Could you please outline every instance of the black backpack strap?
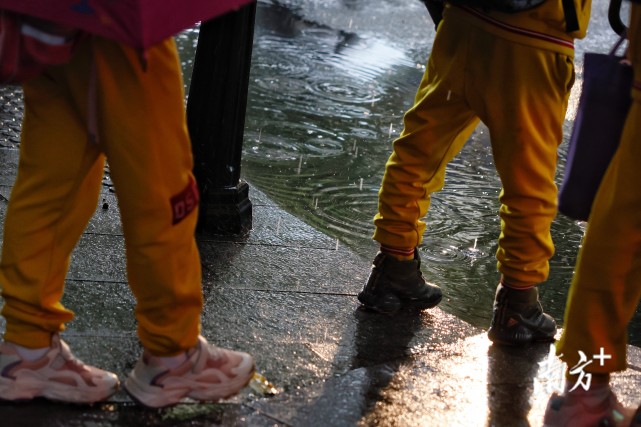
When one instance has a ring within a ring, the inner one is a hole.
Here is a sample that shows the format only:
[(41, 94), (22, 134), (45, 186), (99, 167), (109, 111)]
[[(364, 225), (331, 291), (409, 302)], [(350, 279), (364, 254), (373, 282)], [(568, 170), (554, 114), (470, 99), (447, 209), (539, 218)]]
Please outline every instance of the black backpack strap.
[(438, 25), (442, 19), (442, 16), (444, 8), (444, 0), (421, 0), (426, 6), (430, 16), (435, 25), (435, 29), (438, 28)]
[(575, 5), (574, 0), (561, 0), (564, 12), (565, 19), (566, 25), (566, 32), (571, 33), (571, 32), (579, 30), (579, 26), (577, 14)]

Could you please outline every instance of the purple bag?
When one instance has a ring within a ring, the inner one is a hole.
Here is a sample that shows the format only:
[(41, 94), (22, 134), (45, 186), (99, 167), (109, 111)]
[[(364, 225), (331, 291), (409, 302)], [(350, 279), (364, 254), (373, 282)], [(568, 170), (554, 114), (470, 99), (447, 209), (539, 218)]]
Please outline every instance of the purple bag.
[(615, 55), (617, 50), (625, 38), (621, 37), (609, 54), (586, 53), (584, 57), (584, 76), (578, 108), (569, 143), (567, 160), (562, 184), (559, 194), (559, 211), (569, 217), (578, 220), (587, 221), (591, 210), (591, 206), (601, 181), (612, 157), (618, 147), (624, 124), (631, 101), (631, 88), (633, 80), (632, 66), (620, 56)]

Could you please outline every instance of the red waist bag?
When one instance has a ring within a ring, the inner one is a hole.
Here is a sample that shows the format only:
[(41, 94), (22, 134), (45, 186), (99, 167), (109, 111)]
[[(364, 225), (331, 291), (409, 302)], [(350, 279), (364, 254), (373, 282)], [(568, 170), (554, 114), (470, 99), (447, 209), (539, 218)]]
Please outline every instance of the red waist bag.
[(71, 58), (82, 36), (80, 31), (63, 28), (51, 23), (0, 9), (0, 84), (19, 84), (40, 74), (49, 66), (67, 63)]

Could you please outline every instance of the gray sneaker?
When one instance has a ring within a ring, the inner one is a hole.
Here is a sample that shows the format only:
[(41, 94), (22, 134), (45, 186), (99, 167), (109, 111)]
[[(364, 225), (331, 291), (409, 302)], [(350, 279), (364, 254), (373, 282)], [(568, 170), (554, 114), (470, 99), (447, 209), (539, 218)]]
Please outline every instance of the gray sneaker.
[(429, 309), (435, 306), (442, 300), (442, 292), (438, 286), (426, 282), (422, 275), (420, 268), (420, 258), (418, 253), (415, 249), (414, 260), (401, 261), (387, 254), (379, 252), (374, 259), (371, 272), (368, 280), (362, 291), (358, 295), (358, 299), (364, 307), (381, 313), (392, 314), (403, 308)]

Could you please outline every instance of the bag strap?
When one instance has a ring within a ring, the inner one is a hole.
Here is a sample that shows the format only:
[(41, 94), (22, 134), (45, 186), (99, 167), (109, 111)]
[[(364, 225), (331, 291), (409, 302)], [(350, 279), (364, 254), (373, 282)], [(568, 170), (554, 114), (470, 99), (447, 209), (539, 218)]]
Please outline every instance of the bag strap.
[(622, 0), (610, 0), (608, 11), (608, 20), (612, 29), (621, 36), (625, 36), (627, 29), (626, 25), (622, 22), (620, 14), (621, 10)]
[(442, 18), (444, 7), (444, 0), (421, 0), (425, 5), (432, 20), (435, 26), (436, 30)]
[[(617, 52), (622, 44), (628, 39), (624, 30), (624, 33), (619, 36), (619, 38), (608, 53), (609, 56), (616, 56)], [(627, 48), (626, 48), (623, 53), (623, 57), (627, 57)]]
[(562, 5), (563, 7), (566, 26), (566, 32), (569, 33), (579, 30), (579, 26), (577, 14), (574, 0), (562, 0)]

